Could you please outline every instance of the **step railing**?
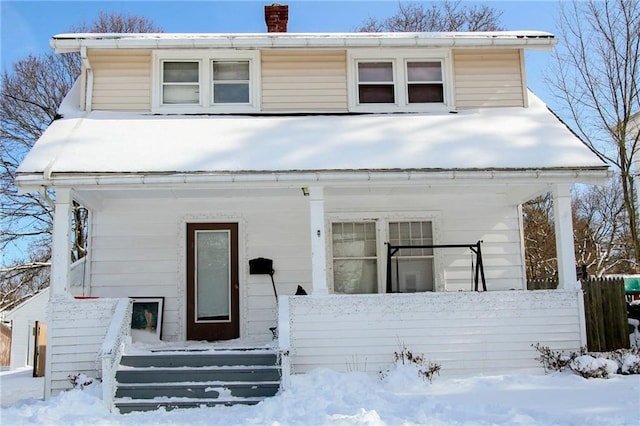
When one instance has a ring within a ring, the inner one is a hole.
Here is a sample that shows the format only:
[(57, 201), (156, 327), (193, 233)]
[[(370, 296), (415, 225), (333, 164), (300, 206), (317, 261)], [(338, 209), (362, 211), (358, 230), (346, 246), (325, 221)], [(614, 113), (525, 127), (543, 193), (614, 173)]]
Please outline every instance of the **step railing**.
[(102, 386), (103, 402), (108, 409), (112, 411), (114, 406), (113, 402), (116, 389), (115, 382), (115, 374), (121, 359), (125, 346), (129, 340), (132, 314), (132, 300), (128, 298), (118, 300), (112, 320), (105, 336), (99, 356), (102, 366)]

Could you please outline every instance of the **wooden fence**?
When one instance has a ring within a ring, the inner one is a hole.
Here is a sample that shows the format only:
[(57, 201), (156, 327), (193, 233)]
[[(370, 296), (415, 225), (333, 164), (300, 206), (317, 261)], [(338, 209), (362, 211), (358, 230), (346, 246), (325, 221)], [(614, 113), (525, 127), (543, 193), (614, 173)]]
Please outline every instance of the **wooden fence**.
[[(595, 278), (582, 280), (582, 286), (584, 293), (586, 329), (587, 333), (588, 350), (594, 352), (609, 351), (622, 348), (630, 348), (624, 281), (622, 278)], [(557, 288), (557, 278), (549, 278), (548, 279), (534, 280), (528, 282), (527, 286), (528, 290), (551, 289)]]

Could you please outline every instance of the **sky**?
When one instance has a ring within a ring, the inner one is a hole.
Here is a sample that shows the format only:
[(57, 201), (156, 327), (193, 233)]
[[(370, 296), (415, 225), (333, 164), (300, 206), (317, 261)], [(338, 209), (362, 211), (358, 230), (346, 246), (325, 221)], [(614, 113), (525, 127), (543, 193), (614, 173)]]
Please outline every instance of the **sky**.
[[(72, 27), (82, 23), (91, 23), (100, 12), (119, 12), (145, 16), (167, 32), (239, 32), (265, 32), (264, 6), (274, 2), (270, 0), (260, 1), (247, 0), (227, 1), (208, 0), (196, 1), (62, 1), (0, 0), (1, 47), (0, 54), (2, 70), (10, 69), (12, 64), (30, 54), (39, 54), (50, 51), (49, 40), (53, 35), (66, 32)], [(327, 1), (301, 0), (280, 0), (279, 4), (289, 4), (288, 32), (350, 32), (369, 17), (384, 18), (395, 13), (398, 4), (397, 0), (331, 0)], [(463, 0), (463, 4), (485, 4), (502, 11), (501, 23), (507, 30), (537, 30), (558, 33), (555, 19), (560, 0), (497, 1), (475, 2)], [(541, 74), (551, 59), (550, 52), (527, 52), (527, 75), (529, 87), (545, 101), (550, 102)]]

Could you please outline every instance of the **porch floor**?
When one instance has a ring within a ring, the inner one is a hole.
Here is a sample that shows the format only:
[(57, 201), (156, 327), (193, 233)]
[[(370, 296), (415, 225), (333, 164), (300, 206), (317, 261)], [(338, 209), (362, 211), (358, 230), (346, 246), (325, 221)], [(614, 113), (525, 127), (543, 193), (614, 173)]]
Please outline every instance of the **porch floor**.
[(188, 341), (174, 342), (162, 341), (150, 343), (142, 342), (134, 342), (126, 347), (125, 354), (147, 354), (173, 352), (201, 352), (224, 351), (260, 351), (262, 350), (272, 352), (278, 349), (277, 341), (272, 339), (256, 339), (241, 338), (237, 339), (222, 341)]

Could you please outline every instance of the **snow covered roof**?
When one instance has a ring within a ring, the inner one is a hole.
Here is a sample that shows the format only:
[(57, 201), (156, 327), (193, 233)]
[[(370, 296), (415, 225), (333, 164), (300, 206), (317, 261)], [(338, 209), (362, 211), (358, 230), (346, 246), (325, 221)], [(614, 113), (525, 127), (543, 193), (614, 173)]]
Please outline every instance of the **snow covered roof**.
[(552, 33), (539, 31), (497, 31), (493, 32), (451, 32), (429, 33), (223, 33), (141, 33), (137, 34), (127, 33), (75, 33), (54, 35), (49, 44), (59, 53), (78, 52), (82, 47), (111, 49), (116, 48), (227, 48), (291, 48), (381, 47), (500, 47), (550, 50), (558, 41)]
[(466, 110), (455, 113), (304, 115), (156, 115), (148, 113), (79, 112), (79, 84), (76, 84), (59, 109), (63, 118), (54, 121), (37, 142), (18, 168), (18, 184), (28, 185), (36, 180), (47, 181), (56, 175), (146, 174), (151, 175), (216, 173), (221, 174), (370, 171), (514, 170), (606, 170), (607, 165), (584, 144), (536, 97), (530, 93), (529, 108), (493, 108)]

